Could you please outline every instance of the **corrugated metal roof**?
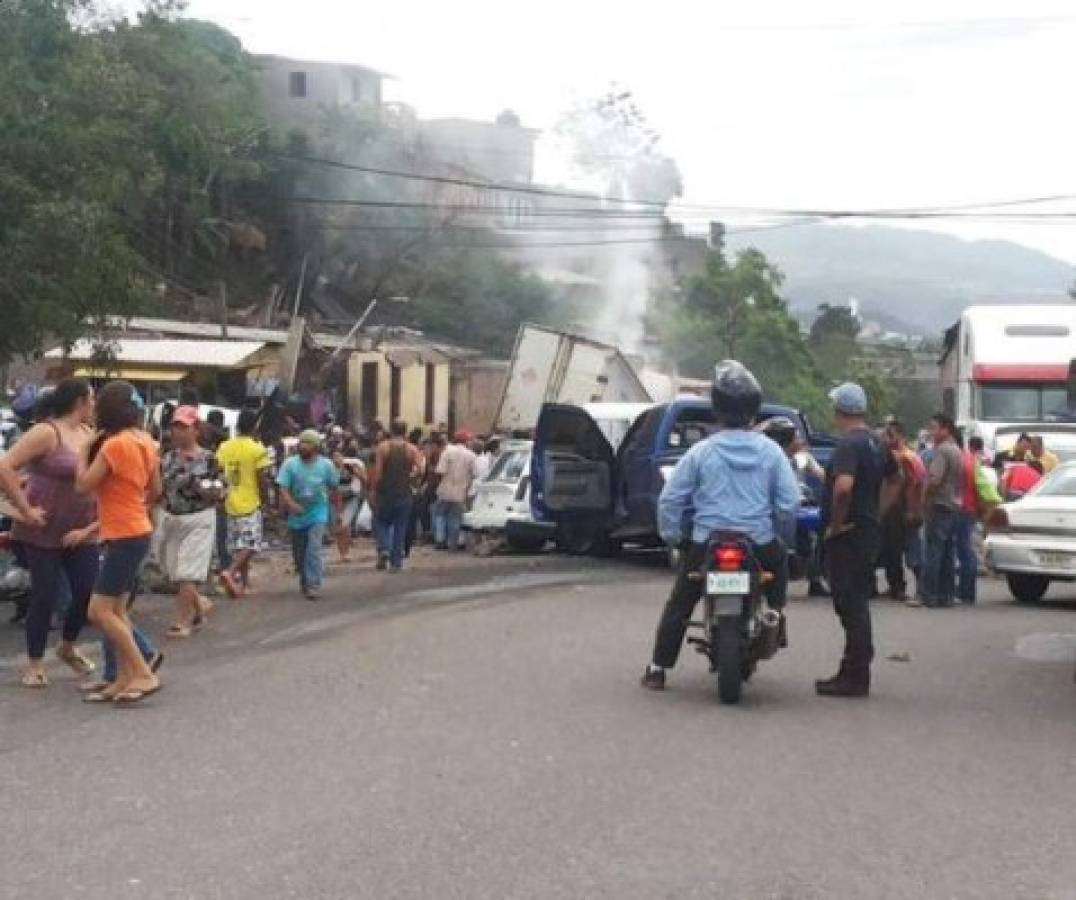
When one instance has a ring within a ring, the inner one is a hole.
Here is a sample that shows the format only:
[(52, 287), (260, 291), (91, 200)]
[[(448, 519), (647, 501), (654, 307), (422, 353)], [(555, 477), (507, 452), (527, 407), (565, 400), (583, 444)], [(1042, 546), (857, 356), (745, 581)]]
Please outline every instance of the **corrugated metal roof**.
[[(165, 366), (191, 368), (227, 368), (237, 366), (250, 356), (264, 347), (266, 342), (251, 341), (155, 339), (141, 340), (123, 338), (110, 342), (117, 362), (152, 366)], [(76, 343), (67, 355), (68, 360), (88, 361), (94, 358), (94, 346), (90, 341), (82, 340)], [(65, 357), (61, 347), (45, 353), (46, 358), (57, 359)]]

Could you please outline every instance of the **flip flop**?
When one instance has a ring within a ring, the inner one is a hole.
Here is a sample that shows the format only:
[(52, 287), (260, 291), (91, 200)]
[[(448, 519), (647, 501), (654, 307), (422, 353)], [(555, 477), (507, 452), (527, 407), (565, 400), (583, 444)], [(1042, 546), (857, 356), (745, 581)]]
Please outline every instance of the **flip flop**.
[(131, 705), (137, 703), (150, 696), (156, 693), (161, 689), (162, 685), (160, 684), (145, 690), (133, 689), (125, 690), (116, 695), (113, 701), (116, 705)]
[(111, 683), (102, 679), (82, 683), (78, 686), (78, 690), (83, 693), (91, 693), (100, 692), (110, 687)]
[(43, 672), (37, 672), (25, 671), (21, 678), (21, 683), (23, 687), (34, 689), (46, 688), (49, 684), (48, 676)]
[(104, 691), (91, 691), (83, 695), (82, 700), (86, 703), (110, 703), (114, 701), (114, 697), (110, 694)]
[(194, 630), (195, 626), (187, 626), (175, 624), (169, 627), (166, 632), (166, 637), (170, 639), (185, 639), (191, 637)]
[(80, 651), (76, 649), (69, 654), (65, 655), (57, 652), (56, 656), (75, 672), (79, 677), (86, 677), (96, 671), (96, 665)]

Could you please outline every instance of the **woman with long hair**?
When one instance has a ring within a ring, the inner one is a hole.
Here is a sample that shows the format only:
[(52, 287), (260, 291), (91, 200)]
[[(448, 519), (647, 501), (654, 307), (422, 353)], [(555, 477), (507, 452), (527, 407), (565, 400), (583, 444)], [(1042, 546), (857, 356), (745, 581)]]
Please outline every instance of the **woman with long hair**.
[(141, 426), (145, 405), (132, 385), (124, 381), (111, 381), (98, 392), (95, 413), (98, 431), (80, 456), (75, 487), (81, 494), (96, 494), (100, 535), (106, 549), (88, 608), (89, 619), (100, 628), (117, 657), (118, 668), (116, 680), (99, 695), (119, 703), (134, 703), (159, 690), (160, 682), (138, 648), (127, 613), (127, 597), (135, 589), (141, 565), (148, 554), (153, 527), (148, 511), (161, 495), (161, 480), (157, 447)]
[(78, 461), (92, 434), (88, 424), (93, 415), (94, 399), (91, 385), (83, 379), (70, 378), (60, 382), (46, 397), (36, 423), (0, 461), (0, 486), (20, 513), (12, 535), (23, 546), (31, 575), (31, 597), (26, 622), (28, 665), (22, 676), (22, 685), (41, 689), (49, 684), (43, 656), (56, 601), (63, 591), (65, 578), (70, 592), (70, 602), (64, 614), (62, 637), (55, 654), (79, 676), (92, 674), (94, 666), (75, 644), (87, 617), (87, 607), (98, 572), (99, 553), (96, 504), (92, 497), (79, 496), (74, 493)]

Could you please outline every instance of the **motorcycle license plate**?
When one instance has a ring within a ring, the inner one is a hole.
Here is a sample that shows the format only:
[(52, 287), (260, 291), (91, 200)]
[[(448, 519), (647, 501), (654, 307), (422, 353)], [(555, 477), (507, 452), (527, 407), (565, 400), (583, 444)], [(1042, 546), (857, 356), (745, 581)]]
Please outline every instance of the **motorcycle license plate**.
[(744, 595), (750, 593), (750, 572), (707, 572), (707, 593), (711, 595)]

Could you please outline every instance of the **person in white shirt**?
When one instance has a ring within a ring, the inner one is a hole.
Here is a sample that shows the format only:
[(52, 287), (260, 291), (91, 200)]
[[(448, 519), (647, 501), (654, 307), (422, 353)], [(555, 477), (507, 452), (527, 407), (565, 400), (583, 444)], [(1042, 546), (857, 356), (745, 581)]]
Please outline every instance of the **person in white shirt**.
[(458, 549), (462, 517), (471, 487), (478, 474), (478, 458), (466, 445), (467, 435), (458, 431), (440, 456), (436, 470), (439, 479), (433, 513), (434, 534), (437, 550)]

